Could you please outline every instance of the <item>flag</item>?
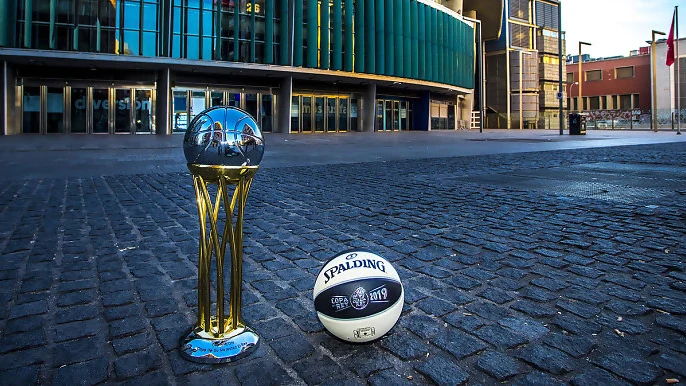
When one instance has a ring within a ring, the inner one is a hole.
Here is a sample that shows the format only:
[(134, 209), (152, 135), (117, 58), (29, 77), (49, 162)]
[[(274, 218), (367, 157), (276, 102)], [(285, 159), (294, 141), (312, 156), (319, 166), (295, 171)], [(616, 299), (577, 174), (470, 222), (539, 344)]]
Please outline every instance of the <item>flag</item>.
[(666, 60), (666, 66), (670, 66), (674, 63), (675, 59), (674, 31), (675, 19), (675, 15), (673, 15), (673, 19), (671, 25), (669, 34), (667, 40), (667, 46), (668, 48)]

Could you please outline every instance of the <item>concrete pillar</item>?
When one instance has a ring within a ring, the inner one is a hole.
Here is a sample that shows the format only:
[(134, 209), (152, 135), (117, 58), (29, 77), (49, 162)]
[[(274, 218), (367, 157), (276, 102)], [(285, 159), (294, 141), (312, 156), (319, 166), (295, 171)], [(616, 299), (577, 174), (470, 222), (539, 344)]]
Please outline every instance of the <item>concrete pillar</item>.
[(16, 77), (13, 68), (7, 61), (0, 62), (0, 133), (3, 135), (13, 135), (20, 134), (19, 120), (16, 117), (18, 113), (16, 110)]
[(458, 105), (460, 109), (460, 118), (466, 122), (466, 128), (471, 128), (472, 111), (472, 107), (474, 104), (474, 94), (470, 93), (463, 96), (462, 98), (458, 97)]
[(277, 100), (277, 108), (276, 123), (274, 133), (282, 133), (286, 134), (291, 132), (291, 114), (293, 90), (293, 77), (286, 77), (282, 79)]
[(372, 84), (367, 87), (364, 94), (361, 99), (362, 99), (361, 108), (362, 106), (361, 117), (360, 131), (367, 132), (375, 132), (375, 127), (374, 129), (376, 118), (376, 84)]
[(477, 19), (477, 15), (476, 11), (472, 10), (466, 10), (463, 12), (463, 16), (473, 19)]
[(167, 68), (158, 72), (156, 91), (156, 111), (155, 116), (156, 134), (163, 135), (172, 135), (171, 109), (172, 107), (171, 74), (171, 70)]

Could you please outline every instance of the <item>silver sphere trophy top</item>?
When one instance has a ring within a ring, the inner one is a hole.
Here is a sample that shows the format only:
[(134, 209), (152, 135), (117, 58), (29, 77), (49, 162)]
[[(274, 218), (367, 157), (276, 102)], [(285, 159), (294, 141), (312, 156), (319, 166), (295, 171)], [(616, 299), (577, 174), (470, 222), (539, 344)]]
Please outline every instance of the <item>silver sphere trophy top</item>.
[[(255, 351), (259, 344), (259, 336), (242, 321), (241, 312), (243, 232), (242, 227), (246, 201), (253, 177), (257, 171), (264, 152), (264, 140), (255, 120), (247, 113), (235, 107), (220, 106), (207, 109), (192, 120), (185, 134), (183, 148), (193, 180), (200, 225), (198, 276), (198, 310), (197, 321), (190, 333), (182, 338), (180, 346), (182, 356), (191, 361), (205, 363), (223, 363), (239, 359)], [(228, 242), (231, 261), (229, 315), (224, 314), (224, 258)], [(212, 297), (210, 274), (213, 257), (216, 264), (215, 298), (216, 306), (213, 313), (211, 301)], [(233, 190), (233, 196), (229, 198), (229, 190)]]

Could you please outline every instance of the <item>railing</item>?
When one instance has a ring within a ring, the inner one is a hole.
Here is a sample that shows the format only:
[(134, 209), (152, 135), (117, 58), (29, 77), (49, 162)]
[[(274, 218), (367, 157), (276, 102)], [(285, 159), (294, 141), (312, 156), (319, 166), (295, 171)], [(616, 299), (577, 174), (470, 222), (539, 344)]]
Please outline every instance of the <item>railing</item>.
[(470, 129), (478, 129), (480, 128), (481, 120), (481, 115), (480, 111), (476, 110), (472, 111), (470, 124)]
[[(655, 127), (651, 125), (651, 117), (652, 111), (649, 109), (634, 109), (630, 110), (592, 110), (583, 112), (586, 118), (586, 129), (650, 129)], [(677, 116), (680, 116), (681, 124), (681, 128), (686, 128), (686, 109), (681, 110), (681, 114), (668, 109), (664, 109), (657, 112), (657, 128), (661, 130), (673, 129), (676, 130), (677, 126)]]

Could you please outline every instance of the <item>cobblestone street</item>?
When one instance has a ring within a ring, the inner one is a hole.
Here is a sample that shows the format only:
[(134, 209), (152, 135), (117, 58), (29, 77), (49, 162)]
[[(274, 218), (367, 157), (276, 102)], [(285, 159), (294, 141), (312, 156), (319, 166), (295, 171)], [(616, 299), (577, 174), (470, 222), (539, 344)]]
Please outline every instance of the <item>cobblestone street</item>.
[[(0, 189), (0, 313), (0, 384), (112, 384), (370, 385), (439, 384), (588, 385), (665, 384), (668, 379), (686, 380), (686, 142), (675, 143), (359, 163), (263, 168), (257, 173), (248, 199), (244, 231), (243, 317), (263, 338), (257, 352), (235, 363), (215, 366), (197, 364), (181, 359), (177, 343), (195, 322), (197, 302), (198, 219), (189, 172), (1, 181)], [(366, 249), (392, 261), (405, 287), (405, 307), (397, 325), (384, 338), (363, 346), (344, 343), (326, 332), (314, 313), (312, 290), (319, 268), (339, 251)]]

